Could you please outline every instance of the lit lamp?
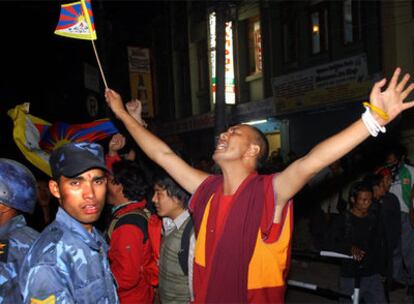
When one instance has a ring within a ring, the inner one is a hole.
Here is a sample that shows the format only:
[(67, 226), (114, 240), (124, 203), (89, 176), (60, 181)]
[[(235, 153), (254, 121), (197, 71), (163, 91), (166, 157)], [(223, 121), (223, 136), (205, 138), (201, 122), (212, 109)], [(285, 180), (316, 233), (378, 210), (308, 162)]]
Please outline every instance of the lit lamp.
[(264, 120), (256, 120), (243, 123), (249, 125), (254, 125), (266, 123), (267, 121), (267, 119), (262, 119)]

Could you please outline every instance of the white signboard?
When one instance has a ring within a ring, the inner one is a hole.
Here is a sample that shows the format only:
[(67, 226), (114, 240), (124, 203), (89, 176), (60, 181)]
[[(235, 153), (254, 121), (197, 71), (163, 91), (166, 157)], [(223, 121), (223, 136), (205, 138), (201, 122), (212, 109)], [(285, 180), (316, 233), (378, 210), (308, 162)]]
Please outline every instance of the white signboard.
[[(232, 22), (226, 22), (225, 27), (225, 95), (225, 104), (235, 104), (236, 97), (235, 90), (234, 62), (233, 49), (233, 39)], [(210, 59), (211, 90), (211, 94), (214, 104), (216, 97), (216, 18), (215, 11), (209, 15), (209, 33), (210, 37), (209, 41)]]
[(149, 50), (148, 48), (132, 47), (128, 47), (128, 52), (129, 72), (147, 73), (151, 73), (150, 66), (150, 55)]
[(276, 107), (276, 112), (281, 113), (302, 110), (305, 108), (310, 108), (324, 104), (329, 104), (339, 102), (355, 101), (367, 98), (371, 84), (367, 68), (367, 60), (365, 54), (361, 55), (355, 56), (286, 75), (278, 77), (272, 79), (272, 85)]

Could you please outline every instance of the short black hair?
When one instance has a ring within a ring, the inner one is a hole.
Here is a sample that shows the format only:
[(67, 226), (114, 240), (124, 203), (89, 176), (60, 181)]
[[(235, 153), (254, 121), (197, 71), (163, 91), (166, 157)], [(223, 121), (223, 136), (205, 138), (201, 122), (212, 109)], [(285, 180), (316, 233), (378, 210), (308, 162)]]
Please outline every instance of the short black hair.
[(254, 144), (257, 144), (260, 148), (260, 152), (257, 158), (256, 163), (256, 169), (258, 169), (262, 168), (265, 164), (267, 160), (269, 152), (269, 145), (266, 137), (264, 133), (254, 126), (248, 125), (255, 133)]
[(174, 197), (178, 200), (183, 203), (183, 208), (187, 208), (188, 206), (188, 201), (190, 197), (189, 193), (187, 192), (180, 186), (164, 171), (159, 171), (155, 176), (153, 180), (153, 184), (156, 185), (160, 186), (162, 189), (167, 191), (168, 196), (173, 197)]
[(383, 180), (383, 176), (379, 174), (372, 173), (368, 173), (364, 178), (363, 181), (373, 188), (375, 186), (380, 186), (380, 185)]
[(149, 189), (149, 186), (144, 177), (145, 176), (142, 170), (135, 162), (128, 160), (121, 160), (114, 163), (112, 169), (113, 182), (117, 184), (121, 184), (123, 188), (123, 193), (126, 198), (130, 200), (136, 200), (140, 201), (144, 199)]
[(368, 182), (364, 181), (357, 181), (352, 185), (350, 190), (349, 193), (349, 202), (350, 200), (350, 203), (352, 198), (356, 199), (359, 192), (373, 192), (372, 187)]
[(385, 149), (386, 151), (385, 156), (393, 155), (399, 160), (401, 160), (402, 156), (406, 156), (407, 152), (405, 147), (399, 144), (396, 144), (389, 146)]

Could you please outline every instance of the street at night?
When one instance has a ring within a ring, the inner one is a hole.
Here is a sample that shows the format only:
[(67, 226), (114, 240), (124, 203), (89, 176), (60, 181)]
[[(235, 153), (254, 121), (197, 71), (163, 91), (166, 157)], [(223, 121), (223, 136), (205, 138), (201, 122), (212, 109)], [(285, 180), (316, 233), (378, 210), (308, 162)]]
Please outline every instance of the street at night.
[(414, 1), (405, 0), (164, 0), (160, 1), (138, 0), (118, 1), (100, 0), (0, 1), (2, 37), (0, 64), (0, 303), (335, 303), (410, 303), (414, 300)]

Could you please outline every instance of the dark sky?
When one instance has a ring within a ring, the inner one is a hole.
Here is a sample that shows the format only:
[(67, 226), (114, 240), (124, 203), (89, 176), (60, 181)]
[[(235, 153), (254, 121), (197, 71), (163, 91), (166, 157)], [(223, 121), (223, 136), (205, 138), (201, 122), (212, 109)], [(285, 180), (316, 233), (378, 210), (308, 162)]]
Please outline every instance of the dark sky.
[[(61, 120), (71, 123), (79, 123), (79, 119), (86, 110), (79, 105), (84, 96), (83, 77), (83, 61), (96, 65), (93, 49), (90, 41), (67, 38), (55, 35), (54, 31), (59, 18), (61, 4), (70, 3), (75, 1), (3, 1), (0, 4), (2, 15), (0, 19), (1, 36), (0, 71), (0, 134), (1, 150), (0, 157), (7, 157), (21, 160), (22, 156), (12, 140), (12, 121), (6, 114), (7, 110), (24, 102), (31, 102), (31, 114), (49, 121)], [(99, 48), (104, 45), (112, 51), (111, 56), (125, 58), (126, 45), (150, 45), (151, 21), (163, 10), (163, 2), (155, 1), (102, 1), (92, 0), (92, 4), (98, 38), (97, 45), (100, 56), (106, 51)], [(111, 36), (104, 32), (108, 21), (110, 22), (112, 31)], [(126, 83), (128, 75), (126, 70), (125, 79), (120, 80)], [(106, 74), (108, 80), (115, 77)]]
[(56, 42), (53, 36), (54, 23), (59, 13), (59, 6), (54, 3), (45, 1), (41, 2), (0, 1), (0, 9), (4, 14), (6, 11), (5, 18), (0, 18), (0, 26), (2, 29), (1, 58), (1, 89), (6, 90), (6, 94), (14, 95), (18, 98), (23, 97), (27, 98), (34, 93), (29, 93), (36, 85), (39, 81), (40, 72), (50, 72), (48, 67), (53, 59), (51, 58), (56, 49), (53, 43)]
[[(5, 94), (12, 99), (35, 99), (42, 98), (44, 94), (39, 92), (45, 90), (53, 90), (60, 83), (55, 83), (62, 79), (67, 80), (63, 75), (70, 72), (75, 79), (79, 75), (73, 70), (73, 66), (85, 60), (95, 64), (91, 42), (58, 36), (53, 33), (59, 18), (60, 4), (74, 2), (73, 1), (0, 1), (0, 9), (3, 15), (0, 19), (0, 26), (2, 30), (1, 41), (1, 55), (0, 60), (1, 74), (0, 83), (1, 95)], [(131, 42), (138, 44), (143, 43), (148, 45), (148, 29), (154, 16), (160, 12), (160, 1), (106, 1), (100, 2), (91, 0), (94, 12), (98, 38), (97, 44), (99, 53), (106, 51), (99, 48), (102, 39), (106, 38), (105, 45), (109, 48), (115, 39), (126, 36), (126, 32), (135, 33), (141, 33), (134, 36), (137, 41)], [(113, 33), (112, 37), (105, 36), (106, 33), (99, 32), (103, 23), (101, 17), (112, 23)]]

